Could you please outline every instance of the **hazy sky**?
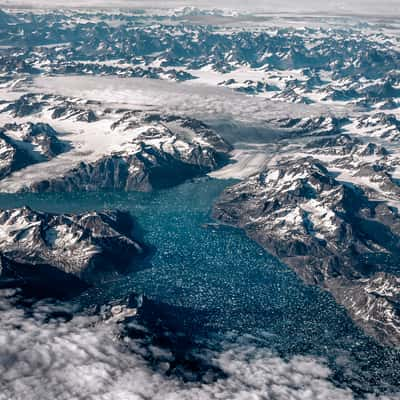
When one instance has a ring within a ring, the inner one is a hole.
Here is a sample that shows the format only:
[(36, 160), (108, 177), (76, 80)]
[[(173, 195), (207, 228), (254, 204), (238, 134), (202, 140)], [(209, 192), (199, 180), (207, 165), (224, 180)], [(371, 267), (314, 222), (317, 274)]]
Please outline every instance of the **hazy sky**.
[(32, 7), (102, 7), (106, 8), (119, 7), (142, 7), (173, 8), (181, 6), (192, 6), (210, 8), (229, 8), (247, 11), (254, 10), (264, 10), (270, 12), (324, 12), (337, 14), (348, 13), (378, 15), (391, 15), (400, 14), (400, 0), (250, 0), (246, 1), (240, 0), (157, 0), (150, 0), (146, 1), (142, 0), (70, 0), (66, 2), (63, 0), (0, 0), (0, 6), (7, 7), (21, 6)]

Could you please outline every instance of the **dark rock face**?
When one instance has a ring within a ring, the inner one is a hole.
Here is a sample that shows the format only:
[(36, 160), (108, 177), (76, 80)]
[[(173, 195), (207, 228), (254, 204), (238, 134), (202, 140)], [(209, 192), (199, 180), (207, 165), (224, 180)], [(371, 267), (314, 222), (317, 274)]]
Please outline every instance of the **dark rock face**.
[(42, 123), (33, 123), (19, 124), (14, 123), (5, 125), (0, 131), (0, 179), (5, 178), (13, 172), (17, 171), (30, 165), (49, 160), (64, 152), (68, 149), (68, 145), (64, 142), (58, 139), (57, 133), (50, 125)]
[(22, 168), (35, 162), (35, 160), (30, 156), (28, 152), (23, 149), (17, 147), (13, 141), (6, 135), (0, 130), (0, 179), (4, 178), (14, 171)]
[(358, 138), (354, 138), (347, 134), (342, 134), (337, 136), (320, 139), (315, 140), (307, 144), (306, 149), (317, 149), (320, 151), (326, 152), (330, 154), (337, 154), (344, 155), (353, 152), (356, 147), (362, 143)]
[(184, 158), (178, 153), (171, 154), (146, 145), (143, 142), (140, 146), (140, 151), (132, 155), (115, 155), (107, 156), (93, 163), (80, 163), (80, 165), (61, 177), (39, 182), (32, 185), (29, 190), (36, 192), (61, 192), (107, 190), (132, 191), (148, 191), (173, 186), (181, 183), (188, 179), (205, 174), (216, 168), (223, 160), (218, 153), (212, 150), (204, 151), (199, 147), (192, 150), (188, 158)]
[(358, 323), (365, 331), (382, 343), (399, 346), (399, 332), (400, 320), (399, 315), (400, 293), (400, 277), (392, 274), (380, 272), (370, 277), (352, 281), (346, 281), (342, 279), (331, 280), (327, 284), (328, 290), (333, 294), (337, 301), (345, 307), (354, 321)]
[(52, 108), (52, 119), (67, 118), (74, 118), (78, 121), (91, 123), (97, 121), (98, 118), (94, 111), (89, 109), (83, 109), (78, 107), (72, 103), (68, 101), (64, 103), (66, 104), (58, 105)]
[(111, 125), (112, 130), (120, 129), (126, 131), (137, 128), (145, 124), (151, 124), (150, 128), (144, 130), (136, 138), (131, 140), (132, 149), (128, 151), (123, 150), (112, 153), (92, 162), (82, 162), (76, 167), (60, 176), (34, 183), (26, 190), (37, 192), (62, 192), (104, 190), (135, 191), (148, 191), (173, 186), (181, 183), (188, 179), (194, 178), (205, 174), (220, 167), (226, 163), (231, 146), (205, 124), (198, 120), (154, 113), (147, 114), (128, 111), (117, 121)]
[(296, 137), (320, 136), (337, 135), (341, 133), (342, 127), (349, 122), (347, 118), (341, 118), (326, 116), (320, 116), (315, 117), (293, 118), (273, 119), (266, 121), (272, 124), (281, 130), (283, 134), (289, 138)]
[(80, 215), (59, 215), (36, 212), (27, 208), (0, 211), (0, 255), (1, 259), (0, 282), (14, 283), (23, 285), (64, 291), (62, 286), (71, 282), (82, 286), (98, 282), (129, 270), (137, 257), (143, 256), (144, 248), (134, 238), (132, 217), (128, 213), (118, 212), (93, 212)]
[(345, 306), (355, 321), (369, 333), (384, 343), (400, 346), (400, 321), (399, 304), (400, 282), (399, 276), (400, 252), (400, 217), (396, 211), (384, 203), (369, 200), (361, 189), (336, 181), (322, 164), (311, 158), (292, 161), (286, 161), (226, 190), (215, 206), (213, 215), (222, 222), (242, 228), (254, 239), (270, 252), (294, 269), (306, 283), (318, 285), (330, 291), (339, 303)]
[(16, 101), (7, 106), (4, 110), (4, 112), (10, 112), (13, 117), (25, 117), (41, 111), (43, 106), (43, 104), (39, 101), (33, 101), (32, 95), (28, 94), (22, 96)]
[[(17, 191), (53, 192), (89, 191), (93, 190), (148, 191), (159, 188), (170, 187), (192, 178), (206, 174), (224, 165), (228, 160), (232, 147), (210, 127), (201, 121), (192, 118), (150, 111), (109, 108), (98, 112), (102, 119), (101, 129), (108, 132), (108, 142), (100, 142), (82, 153), (77, 150), (88, 139), (77, 140), (77, 136), (85, 130), (75, 133), (75, 138), (67, 142), (50, 125), (43, 123), (6, 124), (3, 129), (4, 139), (12, 148), (0, 154), (0, 159), (13, 157), (10, 151), (24, 152), (18, 159), (19, 163), (11, 161), (5, 166), (2, 175), (0, 163), (0, 179), (31, 164), (47, 161), (64, 152), (73, 152), (73, 161), (59, 172), (55, 172), (49, 167), (45, 175), (38, 173), (38, 178), (18, 187)], [(28, 94), (11, 103), (4, 109), (13, 115), (19, 113), (37, 118), (46, 113), (51, 119), (68, 120), (94, 126), (100, 118), (89, 107), (94, 104), (99, 111), (100, 105), (91, 101), (74, 101), (61, 96)], [(96, 153), (96, 157), (85, 158), (86, 154)]]
[[(40, 153), (37, 151), (39, 159), (41, 155), (42, 160), (48, 160), (62, 153), (68, 149), (68, 145), (59, 139), (58, 138), (58, 134), (48, 123), (33, 123), (29, 122), (21, 125), (13, 123), (14, 124), (8, 124), (4, 126), (5, 131), (20, 132), (20, 142), (23, 143), (32, 145), (32, 151), (35, 152), (35, 148), (40, 148)], [(18, 146), (18, 142), (16, 142), (16, 146)]]

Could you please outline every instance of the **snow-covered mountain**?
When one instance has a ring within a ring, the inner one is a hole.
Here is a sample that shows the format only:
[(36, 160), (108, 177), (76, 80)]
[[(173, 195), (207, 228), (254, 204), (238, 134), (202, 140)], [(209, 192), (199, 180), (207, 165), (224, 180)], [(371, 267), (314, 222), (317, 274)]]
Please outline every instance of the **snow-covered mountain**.
[(101, 15), (75, 11), (60, 13), (52, 11), (34, 14), (24, 13), (2, 14), (3, 23), (0, 28), (0, 71), (7, 75), (1, 78), (7, 81), (17, 74), (67, 74), (112, 75), (132, 77), (144, 77), (177, 81), (198, 80), (223, 85), (242, 92), (257, 94), (280, 101), (309, 104), (314, 102), (335, 103), (350, 103), (365, 107), (389, 109), (397, 106), (400, 95), (398, 65), (399, 61), (399, 49), (395, 30), (370, 23), (353, 24), (346, 28), (333, 25), (329, 21), (316, 28), (270, 26), (275, 21), (258, 19), (248, 29), (232, 26), (194, 23), (177, 20), (187, 17), (206, 16), (217, 17), (226, 16), (228, 12), (219, 10), (205, 10), (187, 7), (164, 16), (141, 14), (107, 14)]
[(117, 275), (134, 267), (135, 258), (140, 257), (145, 251), (142, 245), (137, 242), (133, 235), (134, 227), (130, 215), (120, 212), (87, 213), (80, 215), (60, 215), (37, 212), (26, 207), (0, 211), (0, 257), (1, 261), (0, 272), (0, 284), (16, 284), (40, 289), (45, 292), (69, 294), (86, 286)]
[[(0, 192), (64, 192), (105, 190), (148, 191), (178, 184), (188, 179), (213, 172), (214, 177), (241, 178), (241, 182), (225, 191), (215, 208), (215, 216), (223, 222), (242, 227), (269, 251), (293, 268), (304, 281), (327, 289), (360, 326), (384, 344), (400, 345), (399, 298), (399, 261), (400, 153), (398, 147), (400, 135), (400, 61), (399, 28), (396, 21), (371, 19), (367, 21), (308, 17), (306, 25), (290, 17), (240, 15), (217, 9), (182, 8), (162, 15), (143, 12), (35, 11), (11, 10), (0, 13)], [(75, 268), (77, 277), (92, 264), (90, 247), (95, 239), (75, 240), (83, 216), (47, 216), (25, 209), (4, 213), (3, 252), (22, 246), (18, 257), (25, 262), (29, 253), (38, 262), (60, 269)], [(138, 80), (130, 80), (132, 86), (120, 97), (113, 86), (107, 92), (101, 81), (105, 76), (137, 78), (158, 83), (162, 80), (181, 88), (156, 101), (141, 100)], [(94, 90), (71, 96), (67, 87), (58, 88), (57, 94), (34, 83), (58, 75), (76, 77), (96, 76), (97, 93), (105, 89), (101, 100), (90, 97)], [(82, 256), (68, 268), (61, 247)], [(49, 243), (41, 236), (49, 224), (58, 232)], [(96, 215), (96, 221), (108, 231), (109, 217)], [(220, 104), (212, 101), (210, 93), (218, 93), (224, 102), (223, 117)], [(192, 116), (201, 104), (208, 118)], [(10, 218), (19, 220), (16, 231), (10, 229)], [(135, 107), (128, 101), (131, 96), (138, 96)], [(116, 250), (129, 239), (124, 238), (115, 245)], [(240, 131), (238, 135), (230, 132), (231, 126)], [(192, 97), (190, 87), (199, 90)], [(20, 262), (10, 256), (8, 263)], [(257, 108), (251, 101), (257, 99)]]
[(66, 98), (62, 96), (40, 95), (28, 93), (13, 101), (4, 103), (0, 115), (1, 120), (7, 122), (1, 132), (3, 143), (3, 169), (1, 186), (3, 191), (31, 190), (36, 191), (80, 191), (105, 189), (149, 191), (153, 188), (170, 186), (190, 178), (207, 173), (223, 165), (226, 161), (230, 146), (217, 134), (205, 124), (192, 118), (161, 114), (156, 112), (105, 107), (97, 102), (89, 102), (74, 98)]
[[(337, 181), (322, 164), (312, 158), (284, 161), (226, 190), (216, 205), (214, 211), (215, 217), (225, 223), (241, 227), (269, 251), (294, 269), (305, 282), (325, 287), (347, 308), (355, 320), (381, 340), (396, 345), (400, 344), (400, 319), (396, 297), (389, 292), (385, 294), (384, 286), (389, 284), (395, 294), (400, 290), (399, 280), (388, 272), (381, 276), (382, 271), (396, 271), (400, 258), (400, 218), (397, 211), (383, 203), (369, 200), (361, 189)], [(376, 291), (382, 291), (381, 297), (372, 295), (373, 291), (368, 288), (376, 282)], [(384, 301), (388, 307), (376, 304)], [(360, 293), (352, 291), (355, 286)]]

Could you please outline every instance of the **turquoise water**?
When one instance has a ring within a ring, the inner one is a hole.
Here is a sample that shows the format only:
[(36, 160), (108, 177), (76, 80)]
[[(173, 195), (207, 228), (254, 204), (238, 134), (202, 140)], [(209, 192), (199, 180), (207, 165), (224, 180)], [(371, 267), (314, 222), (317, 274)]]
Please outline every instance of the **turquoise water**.
[(28, 205), (34, 209), (55, 212), (79, 212), (87, 210), (119, 209), (128, 210), (135, 216), (143, 240), (154, 248), (154, 253), (137, 271), (84, 294), (81, 300), (94, 303), (122, 296), (133, 291), (144, 292), (151, 300), (179, 308), (182, 334), (204, 336), (216, 334), (252, 335), (260, 340), (260, 346), (268, 346), (284, 357), (299, 354), (322, 356), (327, 359), (334, 373), (333, 379), (337, 385), (349, 385), (355, 391), (360, 393), (377, 390), (394, 389), (400, 380), (400, 352), (380, 347), (354, 326), (342, 308), (336, 305), (330, 295), (316, 288), (305, 286), (290, 269), (280, 263), (238, 230), (226, 227), (215, 229), (203, 225), (211, 221), (210, 214), (212, 203), (229, 182), (207, 179), (187, 183), (176, 188), (153, 193), (128, 193), (54, 194), (36, 195), (32, 194), (0, 195), (0, 209)]

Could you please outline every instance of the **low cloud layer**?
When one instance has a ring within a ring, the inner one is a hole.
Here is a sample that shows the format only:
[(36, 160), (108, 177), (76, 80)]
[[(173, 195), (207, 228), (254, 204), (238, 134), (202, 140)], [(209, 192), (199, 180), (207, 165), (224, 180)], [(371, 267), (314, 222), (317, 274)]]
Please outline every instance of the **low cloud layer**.
[(196, 83), (178, 83), (154, 79), (133, 78), (76, 76), (58, 76), (56, 77), (39, 77), (35, 79), (32, 89), (33, 91), (70, 96), (75, 96), (80, 98), (100, 101), (106, 103), (110, 102), (115, 103), (148, 109), (156, 108), (179, 112), (183, 112), (205, 116), (212, 115), (235, 117), (245, 120), (260, 120), (274, 116), (293, 114), (298, 115), (309, 115), (312, 109), (317, 116), (324, 107), (311, 107), (301, 104), (286, 104), (283, 108), (281, 103), (270, 101), (259, 97), (247, 96), (243, 94), (234, 92), (227, 88), (210, 86)]
[(35, 92), (72, 96), (90, 100), (96, 100), (106, 104), (124, 106), (134, 109), (146, 110), (156, 110), (168, 113), (184, 114), (207, 121), (222, 129), (229, 131), (226, 139), (232, 143), (246, 141), (253, 137), (261, 135), (265, 140), (273, 137), (274, 127), (268, 127), (266, 120), (289, 117), (306, 117), (332, 114), (337, 115), (348, 114), (349, 110), (341, 107), (328, 107), (316, 105), (310, 106), (301, 104), (285, 103), (283, 107), (281, 103), (267, 100), (261, 97), (249, 96), (221, 87), (216, 87), (194, 83), (185, 84), (158, 80), (133, 78), (98, 77), (76, 76), (64, 77), (38, 77), (29, 89)]
[(279, 132), (271, 120), (290, 117), (307, 117), (325, 115), (348, 115), (351, 109), (342, 107), (298, 104), (274, 102), (261, 97), (245, 95), (226, 88), (194, 83), (178, 83), (158, 80), (134, 78), (96, 77), (80, 76), (40, 77), (35, 80), (33, 86), (28, 89), (35, 92), (64, 95), (91, 100), (96, 100), (114, 107), (127, 107), (132, 109), (151, 110), (174, 114), (185, 115), (203, 120), (211, 125), (227, 140), (232, 144), (241, 143), (267, 143), (275, 140)]
[[(96, 400), (204, 400), (219, 399), (234, 400), (265, 399), (284, 400), (350, 400), (354, 398), (349, 390), (337, 388), (329, 381), (330, 371), (321, 360), (299, 356), (286, 361), (274, 355), (267, 349), (241, 343), (227, 343), (225, 350), (212, 356), (212, 363), (225, 372), (226, 376), (211, 383), (186, 383), (175, 377), (168, 377), (150, 367), (141, 354), (145, 351), (151, 351), (156, 357), (166, 351), (157, 348), (145, 349), (140, 341), (122, 341), (115, 338), (115, 327), (99, 321), (96, 317), (76, 316), (67, 322), (61, 318), (49, 318), (49, 314), (61, 316), (66, 309), (65, 305), (40, 302), (33, 305), (28, 316), (25, 310), (15, 307), (15, 297), (11, 291), (0, 290), (0, 400), (7, 400)], [(400, 399), (395, 397), (380, 397), (379, 400)], [(377, 400), (376, 396), (368, 400)]]

